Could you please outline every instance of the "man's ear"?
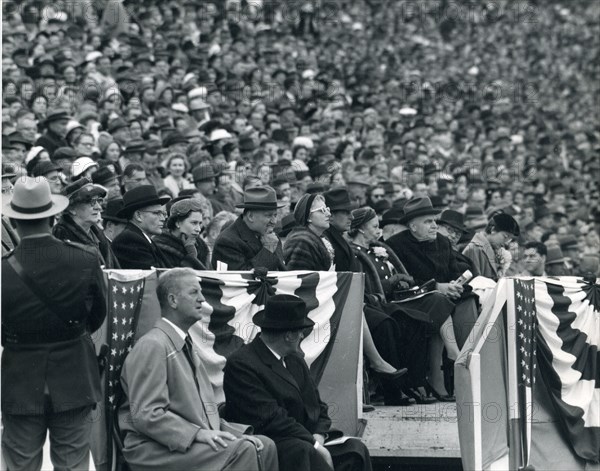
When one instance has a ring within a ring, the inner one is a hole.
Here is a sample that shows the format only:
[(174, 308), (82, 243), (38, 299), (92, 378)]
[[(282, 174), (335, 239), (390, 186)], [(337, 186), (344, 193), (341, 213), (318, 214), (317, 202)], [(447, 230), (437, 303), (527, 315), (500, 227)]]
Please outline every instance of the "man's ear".
[(177, 302), (176, 295), (173, 293), (169, 293), (167, 297), (168, 301), (170, 307), (174, 309), (177, 307)]

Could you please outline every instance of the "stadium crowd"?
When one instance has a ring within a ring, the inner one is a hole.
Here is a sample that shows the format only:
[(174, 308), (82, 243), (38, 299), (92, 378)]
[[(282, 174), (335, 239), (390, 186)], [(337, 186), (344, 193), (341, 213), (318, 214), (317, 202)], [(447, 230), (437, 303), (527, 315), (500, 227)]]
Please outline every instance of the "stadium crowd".
[[(467, 334), (463, 327), (477, 318), (477, 298), (458, 278), (466, 271), (495, 280), (512, 275), (596, 277), (600, 272), (600, 196), (599, 63), (598, 3), (581, 0), (519, 3), (507, 2), (355, 0), (282, 3), (222, 1), (130, 1), (123, 2), (7, 2), (3, 3), (2, 100), (2, 232), (3, 274), (26, 247), (35, 251), (37, 231), (48, 232), (34, 221), (49, 220), (54, 238), (98, 256), (98, 266), (127, 269), (188, 268), (203, 270), (330, 270), (365, 272), (364, 343), (370, 381), (363, 402), (380, 399), (387, 405), (453, 400), (451, 366)], [(32, 286), (2, 283), (3, 418), (15, 413), (5, 407), (7, 379), (5, 354), (20, 343), (60, 342), (82, 333), (77, 329), (46, 339), (32, 321), (22, 322), (4, 293)], [(436, 293), (418, 300), (393, 303), (432, 279)], [(179, 318), (174, 306), (167, 307), (168, 285), (161, 303), (165, 319)], [(40, 280), (62, 265), (54, 263), (49, 272), (29, 267)], [(60, 330), (52, 318), (46, 326), (49, 331)], [(89, 280), (82, 292), (99, 288)], [(42, 398), (53, 384), (41, 384)], [(98, 328), (98, 312), (90, 326)], [(80, 269), (95, 270), (82, 261)]]

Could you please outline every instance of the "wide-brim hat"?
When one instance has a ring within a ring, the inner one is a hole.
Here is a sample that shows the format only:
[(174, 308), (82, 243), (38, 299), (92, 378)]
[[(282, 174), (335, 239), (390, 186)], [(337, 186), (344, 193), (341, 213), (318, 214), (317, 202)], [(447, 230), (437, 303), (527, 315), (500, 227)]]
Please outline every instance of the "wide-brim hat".
[(65, 196), (52, 194), (48, 181), (43, 179), (25, 176), (18, 179), (15, 183), (12, 198), (8, 201), (4, 201), (2, 211), (3, 215), (9, 218), (20, 220), (33, 220), (46, 218), (60, 213), (68, 207), (70, 201)]
[(300, 330), (313, 327), (315, 324), (307, 315), (307, 308), (306, 304), (300, 297), (286, 294), (278, 294), (268, 298), (265, 305), (265, 309), (260, 311), (253, 316), (253, 320), (254, 324), (264, 329), (284, 331), (293, 330)]
[(124, 204), (122, 209), (115, 215), (119, 218), (128, 218), (137, 210), (154, 205), (165, 205), (170, 200), (170, 196), (158, 196), (156, 189), (153, 185), (141, 185), (126, 192), (123, 197)]
[(259, 210), (273, 210), (284, 207), (285, 203), (278, 203), (277, 196), (275, 190), (269, 186), (260, 186), (256, 187), (250, 188), (244, 191), (242, 203), (236, 205), (236, 208)]
[(447, 209), (442, 212), (437, 222), (439, 224), (444, 224), (464, 233), (468, 232), (465, 226), (464, 221), (464, 215), (458, 211)]
[(400, 220), (400, 224), (406, 224), (412, 220), (417, 217), (431, 215), (436, 215), (442, 212), (438, 209), (435, 209), (432, 204), (430, 199), (427, 197), (416, 197), (418, 198), (413, 198), (406, 203), (403, 208), (404, 214)]

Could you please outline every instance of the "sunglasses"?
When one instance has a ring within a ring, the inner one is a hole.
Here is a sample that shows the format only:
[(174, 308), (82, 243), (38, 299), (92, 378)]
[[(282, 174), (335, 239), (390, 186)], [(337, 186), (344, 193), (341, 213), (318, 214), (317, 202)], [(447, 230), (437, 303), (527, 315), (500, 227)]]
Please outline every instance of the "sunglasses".
[(317, 208), (310, 211), (310, 213), (319, 212), (326, 214), (330, 213), (330, 208), (326, 206), (322, 206), (322, 207)]

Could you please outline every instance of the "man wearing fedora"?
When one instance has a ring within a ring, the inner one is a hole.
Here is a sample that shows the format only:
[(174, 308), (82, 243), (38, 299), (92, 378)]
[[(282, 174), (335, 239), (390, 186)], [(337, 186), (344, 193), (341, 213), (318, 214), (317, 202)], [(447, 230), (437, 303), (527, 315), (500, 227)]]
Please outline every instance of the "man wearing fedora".
[(55, 150), (61, 147), (70, 147), (65, 137), (66, 135), (66, 127), (70, 118), (68, 111), (60, 109), (55, 109), (53, 110), (49, 110), (43, 123), (46, 128), (46, 132), (38, 138), (35, 145), (44, 147), (52, 157), (55, 151)]
[(343, 235), (350, 229), (352, 218), (351, 210), (355, 208), (354, 204), (351, 202), (349, 194), (346, 188), (337, 188), (327, 191), (323, 194), (326, 206), (330, 208), (331, 214), (330, 226), (324, 233), (332, 245), (334, 250), (334, 260), (336, 271), (346, 272), (353, 271), (361, 271), (360, 265), (357, 261), (350, 245)]
[(452, 246), (452, 251), (457, 260), (461, 273), (467, 270), (471, 271), (474, 277), (479, 275), (475, 265), (471, 259), (458, 250), (458, 244), (462, 237), (469, 232), (464, 225), (464, 215), (456, 210), (446, 209), (441, 214), (437, 222), (438, 228), (438, 232), (449, 240)]
[(281, 271), (285, 270), (282, 245), (274, 230), (277, 220), (277, 211), (282, 205), (278, 203), (275, 190), (267, 185), (246, 189), (243, 202), (235, 206), (244, 209), (243, 214), (220, 234), (215, 243), (212, 260), (213, 266), (218, 268), (218, 262), (226, 264), (228, 270), (251, 270), (259, 267), (263, 267), (270, 271)]
[(123, 207), (123, 198), (114, 198), (108, 200), (102, 213), (103, 229), (104, 234), (111, 244), (116, 237), (124, 230), (128, 222), (127, 219), (118, 217), (117, 214)]
[(213, 165), (209, 162), (204, 162), (193, 168), (192, 173), (193, 181), (198, 191), (210, 201), (213, 211), (213, 216), (224, 210), (227, 210), (226, 206), (216, 198), (215, 191), (219, 174), (214, 169)]
[(228, 358), (224, 372), (224, 390), (226, 398), (226, 416), (232, 420), (252, 425), (257, 433), (263, 434), (274, 440), (278, 451), (280, 469), (288, 471), (330, 471), (371, 470), (371, 463), (367, 448), (360, 440), (352, 438), (340, 445), (326, 447), (326, 440), (341, 436), (341, 431), (331, 429), (331, 420), (328, 415), (327, 406), (320, 398), (319, 392), (306, 363), (300, 345), (306, 334), (312, 330), (314, 323), (308, 316), (306, 304), (302, 299), (293, 295), (279, 294), (271, 297), (266, 301), (265, 309), (254, 316), (253, 322), (261, 328), (261, 333), (249, 344), (243, 346)]
[(3, 422), (2, 451), (9, 470), (41, 470), (47, 429), (50, 433), (51, 459), (55, 469), (89, 469), (90, 411), (101, 398), (100, 378), (94, 347), (90, 335), (101, 326), (106, 314), (105, 296), (102, 289), (102, 273), (97, 252), (82, 245), (57, 239), (51, 235), (52, 218), (68, 207), (67, 197), (52, 194), (47, 180), (23, 177), (16, 183), (12, 199), (3, 203), (3, 214), (15, 222), (20, 241), (15, 249), (2, 259), (3, 282), (2, 287), (2, 416)]
[(150, 331), (139, 340), (126, 358), (121, 374), (121, 381), (125, 398), (119, 409), (119, 427), (124, 436), (123, 454), (131, 470), (173, 470), (200, 471), (204, 470), (251, 471), (278, 471), (276, 449), (272, 440), (266, 437), (246, 434), (250, 428), (243, 424), (227, 422), (220, 417), (210, 380), (188, 331), (190, 327), (203, 317), (204, 298), (197, 278), (190, 268), (176, 268), (166, 272), (159, 278), (156, 291), (161, 310), (161, 317)]
[[(477, 318), (477, 306), (473, 298), (457, 280), (463, 272), (454, 254), (451, 243), (447, 238), (438, 233), (435, 216), (441, 212), (433, 207), (428, 197), (416, 197), (408, 201), (404, 207), (404, 215), (399, 222), (407, 226), (408, 230), (392, 236), (387, 243), (397, 255), (417, 284), (421, 285), (432, 279), (436, 281), (436, 288), (449, 302), (445, 302), (446, 308), (429, 313), (438, 319), (441, 325), (440, 336), (433, 336), (430, 350), (430, 378), (435, 384), (430, 385), (439, 393), (443, 395), (444, 386), (438, 374), (444, 345), (451, 360), (455, 360), (461, 348)], [(429, 296), (439, 296), (438, 292)]]
[(161, 234), (167, 215), (164, 205), (171, 199), (167, 196), (159, 197), (153, 185), (141, 185), (125, 193), (123, 200), (123, 207), (117, 214), (118, 218), (128, 219), (128, 223), (121, 233), (115, 238), (112, 244), (112, 248), (120, 264), (122, 269), (134, 269), (167, 268), (168, 265), (164, 256), (161, 251), (152, 240), (152, 236)]

